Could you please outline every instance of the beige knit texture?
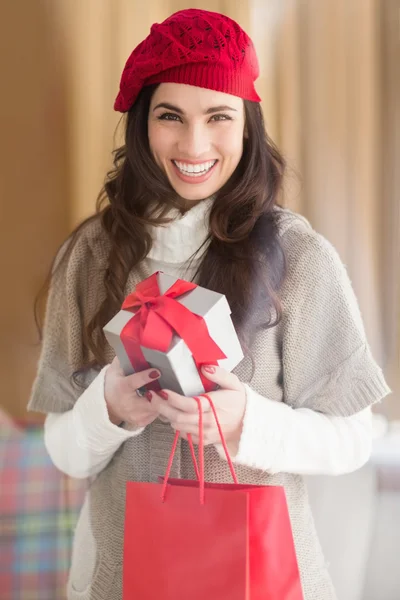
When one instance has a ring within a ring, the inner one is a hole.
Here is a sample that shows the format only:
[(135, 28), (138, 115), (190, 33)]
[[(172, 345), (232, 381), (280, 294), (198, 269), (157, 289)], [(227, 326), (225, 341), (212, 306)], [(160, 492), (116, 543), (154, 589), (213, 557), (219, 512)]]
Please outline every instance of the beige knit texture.
[[(288, 210), (279, 209), (281, 218), (280, 231), (288, 262), (289, 273), (281, 292), (284, 314), (282, 322), (274, 328), (257, 334), (250, 349), (256, 363), (252, 379), (250, 360), (246, 357), (234, 371), (241, 379), (266, 398), (339, 416), (349, 416), (380, 400), (390, 392), (381, 370), (371, 355), (357, 301), (346, 269), (333, 246), (312, 228), (306, 219)], [(125, 488), (126, 481), (154, 481), (164, 473), (174, 434), (169, 425), (157, 420), (140, 435), (130, 439), (121, 446), (109, 464), (91, 484), (76, 530), (72, 563), (68, 587), (68, 600), (122, 600), (122, 561)], [(29, 405), (29, 409), (47, 412), (63, 412), (72, 408), (81, 392), (70, 384), (70, 375), (79, 365), (82, 354), (82, 324), (102, 300), (101, 283), (107, 258), (108, 247), (98, 222), (86, 229), (70, 258), (66, 269), (56, 277), (49, 296), (42, 351)], [(260, 485), (284, 485), (286, 493), (305, 600), (333, 600), (335, 595), (316, 533), (302, 476), (283, 473), (274, 475), (245, 466), (236, 466), (239, 482)], [(215, 482), (230, 482), (230, 475), (226, 463), (212, 446), (206, 448), (206, 479)], [(179, 444), (173, 467), (173, 477), (195, 478), (186, 441)], [(149, 275), (144, 261), (143, 267), (130, 274), (126, 290), (128, 294), (140, 280)], [(85, 378), (87, 386), (96, 375), (94, 371)], [(108, 359), (112, 361), (113, 353), (110, 347)]]

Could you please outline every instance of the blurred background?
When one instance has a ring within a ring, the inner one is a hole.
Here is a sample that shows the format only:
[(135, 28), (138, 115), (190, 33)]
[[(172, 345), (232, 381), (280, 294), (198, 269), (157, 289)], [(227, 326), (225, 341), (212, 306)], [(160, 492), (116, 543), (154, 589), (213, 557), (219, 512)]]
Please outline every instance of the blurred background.
[[(79, 504), (82, 485), (65, 480), (47, 464), (40, 431), (41, 415), (28, 415), (25, 410), (40, 351), (33, 316), (33, 300), (44, 280), (54, 253), (73, 227), (93, 211), (95, 200), (111, 162), (111, 151), (118, 143), (120, 114), (112, 112), (121, 72), (129, 53), (148, 33), (151, 24), (183, 8), (195, 7), (225, 13), (238, 21), (252, 37), (259, 56), (261, 75), (256, 85), (263, 103), (267, 130), (289, 161), (284, 204), (306, 216), (315, 228), (332, 242), (346, 265), (360, 305), (373, 355), (382, 367), (393, 393), (376, 407), (374, 452), (369, 464), (354, 475), (310, 480), (310, 493), (317, 523), (340, 600), (400, 600), (400, 579), (396, 560), (400, 547), (400, 168), (400, 0), (213, 0), (191, 3), (169, 0), (0, 0), (1, 48), (0, 130), (2, 135), (0, 170), (0, 265), (3, 285), (0, 300), (0, 405), (3, 409), (2, 442), (0, 449), (0, 600), (62, 598), (63, 572), (67, 566), (70, 532)], [(69, 518), (45, 524), (47, 510), (38, 518), (38, 511), (47, 505), (50, 488), (54, 502)], [(19, 560), (30, 557), (25, 572), (17, 576), (15, 539), (30, 536), (30, 549), (20, 549)], [(43, 494), (33, 509), (13, 496)], [(34, 536), (41, 540), (42, 548), (33, 550)], [(34, 466), (26, 464), (26, 455), (36, 456)], [(34, 512), (37, 525), (25, 526)], [(50, 552), (52, 538), (59, 552)], [(40, 537), (48, 526), (46, 543)], [(45, 467), (48, 487), (43, 487)], [(6, 554), (13, 546), (14, 558)]]

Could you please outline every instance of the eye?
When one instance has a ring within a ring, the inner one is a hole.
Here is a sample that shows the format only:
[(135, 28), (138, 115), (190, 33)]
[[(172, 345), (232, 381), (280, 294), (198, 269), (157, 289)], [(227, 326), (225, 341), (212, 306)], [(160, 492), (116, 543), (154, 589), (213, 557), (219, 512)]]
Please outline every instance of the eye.
[(223, 121), (232, 120), (232, 119), (229, 115), (225, 114), (217, 114), (217, 115), (212, 116), (210, 120), (219, 121)]
[(158, 120), (166, 120), (177, 121), (181, 121), (181, 118), (175, 113), (164, 113), (157, 117)]

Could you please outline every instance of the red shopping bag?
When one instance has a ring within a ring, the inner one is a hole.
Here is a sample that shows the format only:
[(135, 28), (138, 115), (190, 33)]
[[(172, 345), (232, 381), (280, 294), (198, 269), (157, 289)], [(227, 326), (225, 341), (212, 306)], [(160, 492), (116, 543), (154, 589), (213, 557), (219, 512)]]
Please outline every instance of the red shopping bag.
[(200, 400), (196, 397), (199, 407), (199, 467), (197, 465), (192, 443), (188, 438), (198, 481), (168, 479), (179, 434), (177, 432), (163, 484), (134, 482), (127, 482), (124, 547), (123, 582), (123, 600), (303, 600), (303, 596), (284, 488), (276, 486), (255, 486), (238, 484), (233, 465), (228, 452), (213, 404), (209, 396), (204, 395), (209, 401), (217, 423), (233, 479), (233, 484), (204, 484), (202, 417)]

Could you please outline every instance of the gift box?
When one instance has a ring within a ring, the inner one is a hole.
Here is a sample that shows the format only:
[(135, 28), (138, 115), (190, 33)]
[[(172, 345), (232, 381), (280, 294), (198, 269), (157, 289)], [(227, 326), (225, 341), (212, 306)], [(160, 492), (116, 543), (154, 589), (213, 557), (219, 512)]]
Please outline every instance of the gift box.
[(225, 296), (162, 272), (157, 272), (137, 286), (134, 292), (125, 299), (120, 312), (103, 328), (106, 338), (114, 350), (126, 375), (152, 367), (160, 370), (161, 376), (157, 383), (146, 386), (155, 389), (163, 388), (172, 390), (186, 396), (192, 396), (215, 389), (212, 383), (201, 374), (201, 365), (208, 364), (218, 365), (230, 372), (243, 358), (242, 349), (231, 319), (231, 312)]

